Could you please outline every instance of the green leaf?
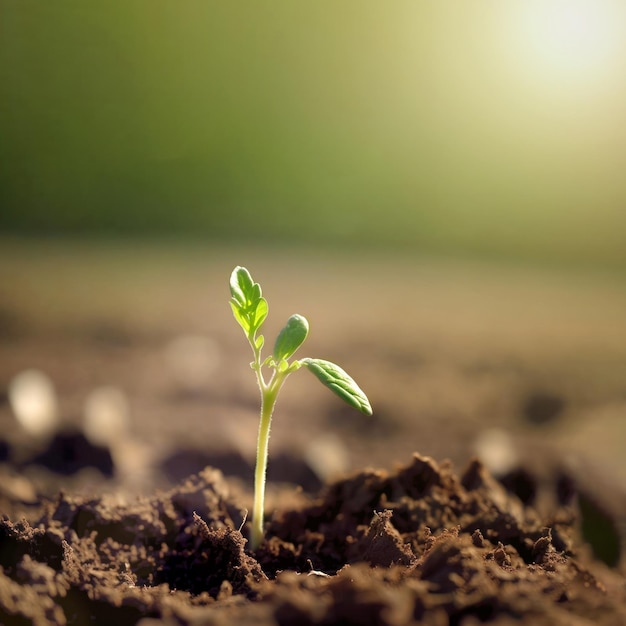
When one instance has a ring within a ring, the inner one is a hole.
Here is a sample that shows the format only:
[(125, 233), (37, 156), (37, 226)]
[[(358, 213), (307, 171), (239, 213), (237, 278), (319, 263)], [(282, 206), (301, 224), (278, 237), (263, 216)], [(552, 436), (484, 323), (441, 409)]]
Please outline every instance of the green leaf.
[(255, 329), (258, 329), (267, 317), (269, 309), (268, 304), (265, 298), (260, 297), (258, 301), (254, 310), (254, 321), (253, 325)]
[(262, 292), (260, 285), (257, 283), (253, 283), (249, 293), (250, 293), (250, 300), (251, 302), (255, 302), (259, 300), (261, 298)]
[(247, 294), (249, 294), (253, 284), (251, 276), (246, 268), (237, 265), (231, 274), (230, 281), (230, 288), (232, 297), (243, 307), (245, 306), (248, 300)]
[(305, 358), (299, 362), (306, 367), (327, 387), (341, 398), (352, 407), (356, 408), (366, 415), (372, 415), (372, 408), (367, 397), (357, 384), (344, 370), (334, 363), (320, 359)]
[(250, 332), (250, 321), (248, 316), (244, 314), (241, 307), (233, 301), (230, 302), (233, 312), (234, 316), (237, 321), (243, 329), (246, 335)]
[(250, 274), (246, 268), (237, 265), (233, 271), (230, 278), (231, 304), (235, 318), (242, 327), (245, 333), (254, 335), (266, 318), (268, 313), (268, 303), (262, 296), (262, 291), (260, 285), (254, 282)]
[(290, 358), (302, 344), (308, 335), (309, 327), (308, 321), (302, 315), (294, 314), (288, 320), (286, 324), (280, 332), (276, 340), (274, 347), (273, 356), (277, 361)]

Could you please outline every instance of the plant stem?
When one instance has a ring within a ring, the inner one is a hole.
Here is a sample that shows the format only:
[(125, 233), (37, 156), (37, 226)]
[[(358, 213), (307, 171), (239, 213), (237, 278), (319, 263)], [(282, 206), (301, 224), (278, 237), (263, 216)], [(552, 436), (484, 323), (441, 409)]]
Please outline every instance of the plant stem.
[(260, 391), (262, 396), (260, 421), (258, 434), (254, 489), (254, 499), (252, 520), (251, 545), (252, 550), (257, 549), (264, 537), (264, 502), (268, 449), (271, 420), (276, 394), (272, 389), (265, 387)]
[(294, 364), (289, 368), (280, 371), (276, 367), (268, 383), (265, 381), (262, 370), (263, 365), (261, 361), (261, 348), (257, 347), (255, 334), (251, 333), (248, 338), (254, 352), (254, 361), (250, 364), (256, 374), (261, 396), (261, 404), (260, 419), (257, 442), (257, 449), (254, 479), (254, 496), (250, 545), (253, 550), (257, 549), (263, 540), (264, 536), (264, 502), (268, 453), (271, 420), (274, 408), (279, 391), (290, 371), (297, 368), (300, 364)]

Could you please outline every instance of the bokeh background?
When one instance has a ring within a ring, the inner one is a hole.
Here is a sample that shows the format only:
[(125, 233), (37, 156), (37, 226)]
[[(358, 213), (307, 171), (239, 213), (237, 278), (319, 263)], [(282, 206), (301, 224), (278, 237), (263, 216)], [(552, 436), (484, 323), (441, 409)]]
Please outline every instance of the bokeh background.
[(228, 309), (228, 278), (235, 264), (248, 267), (268, 298), (267, 345), (294, 311), (308, 316), (312, 331), (302, 354), (335, 360), (356, 378), (373, 402), (373, 419), (354, 414), (306, 374), (293, 375), (280, 398), (271, 440), (269, 509), (277, 502), (273, 486), (285, 480), (312, 489), (350, 469), (406, 463), (415, 451), (462, 465), (478, 454), (493, 472), (539, 506), (550, 475), (573, 477), (594, 497), (589, 515), (598, 522), (594, 547), (610, 565), (620, 560), (618, 525), (626, 520), (626, 273), (626, 4), (621, 0), (477, 0), (369, 2), (215, 2), (204, 0), (0, 0), (0, 509), (33, 504), (43, 492), (82, 487), (91, 493), (114, 487), (143, 491), (175, 483), (209, 463), (238, 478), (249, 498), (257, 425), (258, 393), (248, 365), (251, 353)]
[(0, 194), (2, 231), (20, 234), (195, 237), (202, 240), (288, 242), (330, 246), (388, 247), (526, 260), (623, 266), (626, 259), (625, 161), (626, 153), (626, 7), (618, 0), (545, 0), (501, 2), (417, 2), (265, 3), (135, 0), (102, 3), (2, 0), (0, 32)]

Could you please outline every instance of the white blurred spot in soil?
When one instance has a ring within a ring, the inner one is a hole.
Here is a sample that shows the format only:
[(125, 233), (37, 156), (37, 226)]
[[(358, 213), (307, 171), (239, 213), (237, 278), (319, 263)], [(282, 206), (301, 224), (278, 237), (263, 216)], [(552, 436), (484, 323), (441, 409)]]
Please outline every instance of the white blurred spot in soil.
[(216, 342), (209, 337), (198, 335), (182, 335), (169, 342), (165, 347), (163, 356), (174, 380), (182, 387), (188, 389), (202, 389), (206, 387), (207, 382), (218, 367), (221, 359), (220, 351)]
[(134, 437), (131, 431), (131, 414), (129, 401), (125, 392), (114, 386), (102, 386), (91, 391), (86, 399), (84, 413), (84, 434), (92, 444), (108, 447), (113, 459), (116, 477), (130, 488), (140, 488), (149, 484), (154, 460), (154, 452), (148, 445)]
[(96, 445), (113, 447), (117, 442), (125, 437), (129, 429), (130, 419), (129, 403), (125, 394), (121, 389), (113, 386), (103, 386), (92, 390), (86, 398), (84, 412), (84, 433), (91, 443)]
[(493, 428), (485, 430), (479, 434), (474, 443), (474, 449), (476, 454), (483, 464), (496, 476), (501, 476), (510, 471), (518, 465), (519, 459), (511, 435), (504, 430), (497, 428)]
[(8, 398), (15, 417), (24, 430), (34, 437), (43, 438), (53, 433), (57, 428), (59, 420), (57, 398), (53, 383), (45, 373), (35, 369), (28, 369), (17, 374), (10, 382), (8, 388)]

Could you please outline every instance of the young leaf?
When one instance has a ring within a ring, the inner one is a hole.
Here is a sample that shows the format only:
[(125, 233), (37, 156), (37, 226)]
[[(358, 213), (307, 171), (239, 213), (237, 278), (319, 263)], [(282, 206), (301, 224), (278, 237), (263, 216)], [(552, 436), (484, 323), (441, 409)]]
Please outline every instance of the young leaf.
[(334, 363), (320, 359), (305, 358), (299, 362), (306, 367), (325, 385), (352, 407), (356, 408), (366, 415), (372, 415), (372, 408), (367, 397), (357, 384), (344, 370)]
[(302, 315), (294, 314), (288, 320), (286, 324), (280, 332), (276, 340), (274, 348), (273, 355), (276, 361), (290, 358), (302, 344), (308, 335), (309, 327), (308, 321)]
[(234, 316), (243, 329), (246, 334), (254, 333), (258, 330), (268, 314), (268, 305), (266, 300), (262, 296), (262, 291), (260, 285), (254, 282), (250, 274), (246, 268), (238, 266), (233, 271), (230, 278), (230, 289), (232, 298), (230, 302)]
[(234, 317), (243, 329), (246, 335), (250, 332), (250, 322), (249, 317), (241, 307), (236, 302), (232, 301), (230, 302)]
[(262, 297), (260, 297), (256, 305), (254, 312), (254, 327), (258, 329), (266, 318), (267, 317), (269, 308), (266, 299)]
[(249, 301), (248, 296), (250, 293), (253, 283), (251, 276), (246, 268), (237, 265), (231, 274), (230, 281), (230, 290), (233, 298), (241, 307), (245, 307), (246, 303)]

